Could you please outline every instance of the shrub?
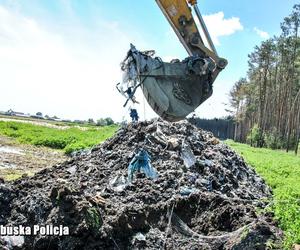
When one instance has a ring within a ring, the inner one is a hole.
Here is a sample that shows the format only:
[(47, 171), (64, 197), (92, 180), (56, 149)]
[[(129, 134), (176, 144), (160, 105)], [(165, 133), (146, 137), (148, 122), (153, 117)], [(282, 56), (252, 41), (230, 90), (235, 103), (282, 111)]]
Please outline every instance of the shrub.
[(276, 131), (271, 131), (273, 132), (266, 132), (264, 135), (264, 140), (267, 147), (273, 149), (280, 149), (284, 147), (285, 141), (281, 138), (280, 137)]
[(105, 118), (102, 118), (98, 119), (96, 125), (99, 126), (107, 126), (115, 124), (112, 118), (108, 117), (104, 119)]
[(260, 139), (260, 129), (259, 129), (257, 124), (255, 124), (252, 128), (247, 136), (246, 141), (246, 142), (252, 146), (257, 145), (255, 146), (259, 145)]

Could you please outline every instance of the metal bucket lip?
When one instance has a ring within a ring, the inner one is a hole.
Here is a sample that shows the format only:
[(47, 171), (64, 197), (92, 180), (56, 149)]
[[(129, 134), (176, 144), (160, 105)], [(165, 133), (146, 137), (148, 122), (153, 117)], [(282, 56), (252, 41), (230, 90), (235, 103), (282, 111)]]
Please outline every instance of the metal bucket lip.
[[(184, 119), (189, 114), (195, 111), (198, 106), (211, 96), (212, 92), (212, 88), (207, 82), (207, 78), (204, 76), (183, 74), (185, 71), (185, 63), (180, 63), (176, 65), (164, 62), (162, 68), (158, 69), (149, 75), (146, 74), (142, 76), (142, 84), (141, 86), (148, 103), (157, 114), (167, 121), (178, 121)], [(176, 69), (181, 68), (181, 71), (176, 75)], [(168, 74), (168, 72), (175, 73), (173, 74)], [(174, 72), (171, 71), (175, 68)], [(209, 91), (206, 91), (207, 87)]]

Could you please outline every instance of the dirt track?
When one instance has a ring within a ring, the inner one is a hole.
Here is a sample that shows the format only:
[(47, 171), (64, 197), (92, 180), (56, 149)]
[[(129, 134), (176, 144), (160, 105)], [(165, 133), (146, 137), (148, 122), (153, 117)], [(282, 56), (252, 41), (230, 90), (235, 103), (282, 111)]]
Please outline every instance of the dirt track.
[(17, 143), (12, 139), (4, 136), (0, 136), (0, 177), (7, 179), (14, 179), (23, 175), (23, 174), (27, 174), (32, 175), (37, 172), (44, 168), (49, 167), (62, 162), (68, 159), (62, 152), (43, 147), (38, 147), (27, 145), (22, 145)]
[[(43, 126), (47, 127), (52, 128), (63, 130), (72, 128), (76, 128), (84, 131), (89, 129), (88, 127), (75, 125), (73, 126), (69, 126), (62, 122), (53, 122), (45, 120), (31, 119), (27, 119), (25, 118), (21, 119), (16, 117), (16, 118), (11, 117), (13, 118), (1, 117), (0, 115), (0, 121), (13, 122), (17, 122), (30, 124), (39, 126)], [(98, 129), (96, 126), (95, 129)]]

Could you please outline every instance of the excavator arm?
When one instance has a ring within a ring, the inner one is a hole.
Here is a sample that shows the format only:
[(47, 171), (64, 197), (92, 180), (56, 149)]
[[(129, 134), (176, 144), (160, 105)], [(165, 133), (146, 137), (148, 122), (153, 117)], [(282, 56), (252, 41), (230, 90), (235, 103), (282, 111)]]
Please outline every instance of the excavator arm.
[[(159, 58), (154, 56), (154, 52), (150, 51), (140, 52), (132, 45), (121, 65), (124, 74), (122, 83), (118, 85), (118, 89), (127, 99), (126, 105), (129, 99), (136, 103), (134, 95), (137, 88), (141, 87), (143, 93), (149, 104), (152, 108), (159, 116), (168, 121), (178, 121), (183, 119), (212, 95), (212, 85), (219, 73), (226, 67), (227, 63), (225, 59), (219, 57), (213, 43), (197, 5), (196, 0), (155, 0), (177, 35), (189, 55), (184, 61), (172, 60), (170, 63), (164, 62)], [(192, 7), (198, 20), (199, 24), (194, 20)], [(200, 26), (200, 33), (198, 26)]]
[[(225, 68), (227, 64), (227, 60), (219, 57), (208, 30), (197, 5), (197, 0), (156, 0), (156, 1), (162, 12), (165, 16), (176, 34), (186, 50), (190, 56), (198, 56), (209, 57), (215, 62), (216, 66), (213, 76), (213, 82), (221, 70)], [(192, 8), (193, 8), (199, 23), (204, 39), (201, 36), (196, 23), (193, 16), (192, 12)], [(205, 46), (204, 41), (208, 42), (207, 43), (207, 47)]]

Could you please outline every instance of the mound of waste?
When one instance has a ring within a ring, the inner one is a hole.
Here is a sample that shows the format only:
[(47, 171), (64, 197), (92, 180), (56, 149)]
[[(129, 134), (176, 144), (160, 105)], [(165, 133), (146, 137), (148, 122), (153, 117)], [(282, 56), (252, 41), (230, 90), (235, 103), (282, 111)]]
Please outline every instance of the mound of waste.
[(66, 226), (69, 230), (69, 236), (61, 235), (46, 235), (42, 232), (29, 236), (1, 236), (0, 241), (0, 249), (244, 249), (267, 249), (268, 245), (274, 246), (280, 238), (280, 233), (268, 215), (256, 212), (258, 207), (263, 208), (271, 196), (270, 190), (261, 178), (233, 151), (210, 133), (197, 128), (187, 122), (167, 123), (160, 120), (130, 124), (121, 128), (114, 137), (95, 147), (89, 152), (77, 155), (67, 162), (42, 171), (31, 177), (24, 177), (12, 183), (0, 183), (0, 225), (13, 226), (21, 225), (26, 226), (43, 225)]

